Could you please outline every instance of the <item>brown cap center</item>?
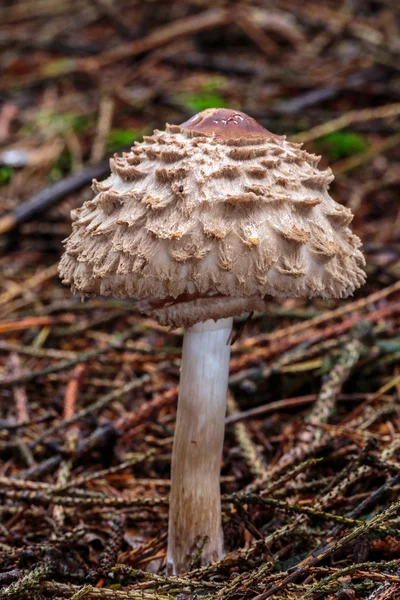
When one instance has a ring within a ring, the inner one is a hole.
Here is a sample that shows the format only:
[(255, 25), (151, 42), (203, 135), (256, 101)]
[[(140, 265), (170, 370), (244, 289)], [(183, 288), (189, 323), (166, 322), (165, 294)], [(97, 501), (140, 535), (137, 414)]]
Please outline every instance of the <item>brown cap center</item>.
[(240, 111), (222, 108), (214, 108), (205, 110), (195, 115), (179, 126), (183, 128), (226, 139), (231, 139), (243, 137), (280, 137), (271, 133), (251, 117)]

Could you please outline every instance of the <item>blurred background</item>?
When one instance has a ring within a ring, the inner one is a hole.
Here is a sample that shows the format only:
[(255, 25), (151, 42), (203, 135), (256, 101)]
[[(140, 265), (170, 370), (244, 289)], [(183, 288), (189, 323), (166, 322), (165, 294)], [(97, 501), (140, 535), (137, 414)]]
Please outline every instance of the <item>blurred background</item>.
[[(373, 518), (398, 498), (399, 447), (400, 357), (399, 299), (400, 247), (400, 3), (396, 0), (146, 1), (124, 0), (1, 0), (0, 13), (0, 505), (0, 586), (19, 585), (26, 569), (35, 570), (37, 598), (74, 597), (89, 581), (100, 587), (118, 581), (130, 584), (133, 598), (189, 598), (187, 589), (196, 584), (204, 598), (254, 598), (281, 581), (283, 598), (320, 598), (318, 584), (335, 598), (368, 598), (385, 579), (386, 560), (397, 561), (400, 552), (392, 521), (379, 520), (379, 535), (353, 534), (354, 545), (343, 542), (336, 563), (329, 561), (335, 543), (359, 525), (358, 518)], [(347, 301), (271, 300), (268, 315), (254, 315), (233, 347), (222, 486), (225, 495), (264, 489), (270, 500), (224, 504), (224, 529), (229, 561), (205, 572), (193, 572), (191, 584), (128, 573), (127, 566), (162, 574), (165, 558), (169, 472), (178, 385), (182, 331), (167, 331), (137, 313), (130, 302), (96, 298), (84, 304), (58, 281), (57, 265), (71, 227), (70, 211), (92, 197), (90, 182), (108, 175), (108, 157), (168, 123), (179, 123), (209, 107), (228, 107), (245, 111), (272, 131), (304, 144), (306, 149), (323, 156), (320, 166), (333, 168), (332, 196), (355, 213), (352, 229), (363, 241), (367, 262), (368, 282)], [(300, 587), (286, 580), (289, 570), (325, 541), (325, 562), (307, 577), (299, 570)], [(353, 569), (344, 583), (335, 578), (320, 584), (335, 572), (336, 566)], [(385, 594), (399, 590), (399, 571), (386, 583)], [(332, 535), (332, 513), (348, 518)], [(374, 560), (373, 576), (353, 566)], [(322, 512), (316, 521), (303, 521), (317, 505)], [(110, 580), (107, 569), (116, 563), (125, 565)], [(318, 457), (325, 462), (303, 464), (304, 460)], [(42, 568), (51, 557), (53, 572)], [(108, 598), (123, 598), (110, 588)], [(165, 596), (154, 593), (162, 584)], [(18, 597), (12, 588), (5, 597)]]

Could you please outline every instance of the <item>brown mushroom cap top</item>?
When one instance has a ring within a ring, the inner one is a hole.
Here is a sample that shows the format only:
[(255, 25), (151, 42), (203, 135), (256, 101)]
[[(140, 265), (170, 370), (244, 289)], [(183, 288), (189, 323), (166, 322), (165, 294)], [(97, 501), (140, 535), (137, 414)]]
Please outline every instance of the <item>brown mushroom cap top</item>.
[(197, 132), (223, 140), (234, 139), (242, 136), (259, 138), (272, 137), (279, 137), (267, 130), (253, 118), (240, 111), (236, 111), (219, 107), (218, 109), (207, 109), (195, 115), (185, 122), (180, 125), (181, 128)]
[(267, 131), (253, 119), (242, 113), (225, 109), (212, 109), (200, 113), (180, 126), (167, 125), (165, 132), (157, 131), (122, 156), (111, 159), (111, 176), (101, 183), (94, 181), (95, 198), (73, 212), (73, 231), (65, 243), (66, 249), (60, 263), (60, 274), (64, 282), (83, 295), (99, 294), (141, 299), (143, 309), (163, 324), (174, 326), (188, 326), (200, 321), (236, 315), (249, 310), (263, 310), (265, 296), (292, 297), (347, 297), (365, 281), (364, 259), (360, 249), (360, 241), (348, 228), (353, 216), (350, 210), (336, 203), (328, 194), (328, 187), (333, 178), (331, 170), (321, 171), (317, 168), (319, 158), (304, 151), (301, 147)]

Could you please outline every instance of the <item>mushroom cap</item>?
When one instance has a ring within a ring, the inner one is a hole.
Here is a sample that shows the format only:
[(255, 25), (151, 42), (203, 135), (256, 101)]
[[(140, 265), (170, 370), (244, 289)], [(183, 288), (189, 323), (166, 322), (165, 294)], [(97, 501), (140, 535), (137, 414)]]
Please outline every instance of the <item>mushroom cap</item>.
[(353, 217), (351, 211), (333, 200), (327, 191), (333, 177), (331, 169), (320, 171), (317, 167), (320, 158), (306, 152), (301, 146), (269, 132), (253, 119), (241, 112), (225, 109), (209, 109), (198, 114), (179, 126), (167, 125), (164, 133), (157, 130), (120, 157), (116, 154), (110, 162), (112, 174), (103, 182), (92, 181), (96, 197), (72, 212), (73, 232), (65, 241), (65, 250), (59, 269), (63, 282), (84, 295), (100, 294), (141, 300), (141, 309), (154, 317), (159, 323), (171, 326), (189, 326), (200, 321), (237, 315), (247, 311), (265, 309), (265, 296), (342, 298), (348, 296), (365, 281), (364, 260), (359, 239), (348, 227)]

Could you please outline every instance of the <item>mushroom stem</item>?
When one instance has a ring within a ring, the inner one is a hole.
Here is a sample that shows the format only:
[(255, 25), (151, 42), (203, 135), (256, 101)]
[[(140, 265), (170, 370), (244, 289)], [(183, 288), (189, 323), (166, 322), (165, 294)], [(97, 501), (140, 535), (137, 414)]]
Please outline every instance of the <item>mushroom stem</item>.
[(167, 569), (170, 574), (178, 574), (188, 570), (197, 549), (201, 548), (200, 564), (204, 565), (222, 558), (224, 553), (221, 519), (220, 474), (223, 444), (229, 369), (230, 347), (228, 340), (232, 329), (232, 317), (216, 321), (210, 320), (195, 325), (185, 330), (183, 344), (181, 374), (177, 418), (172, 457)]

